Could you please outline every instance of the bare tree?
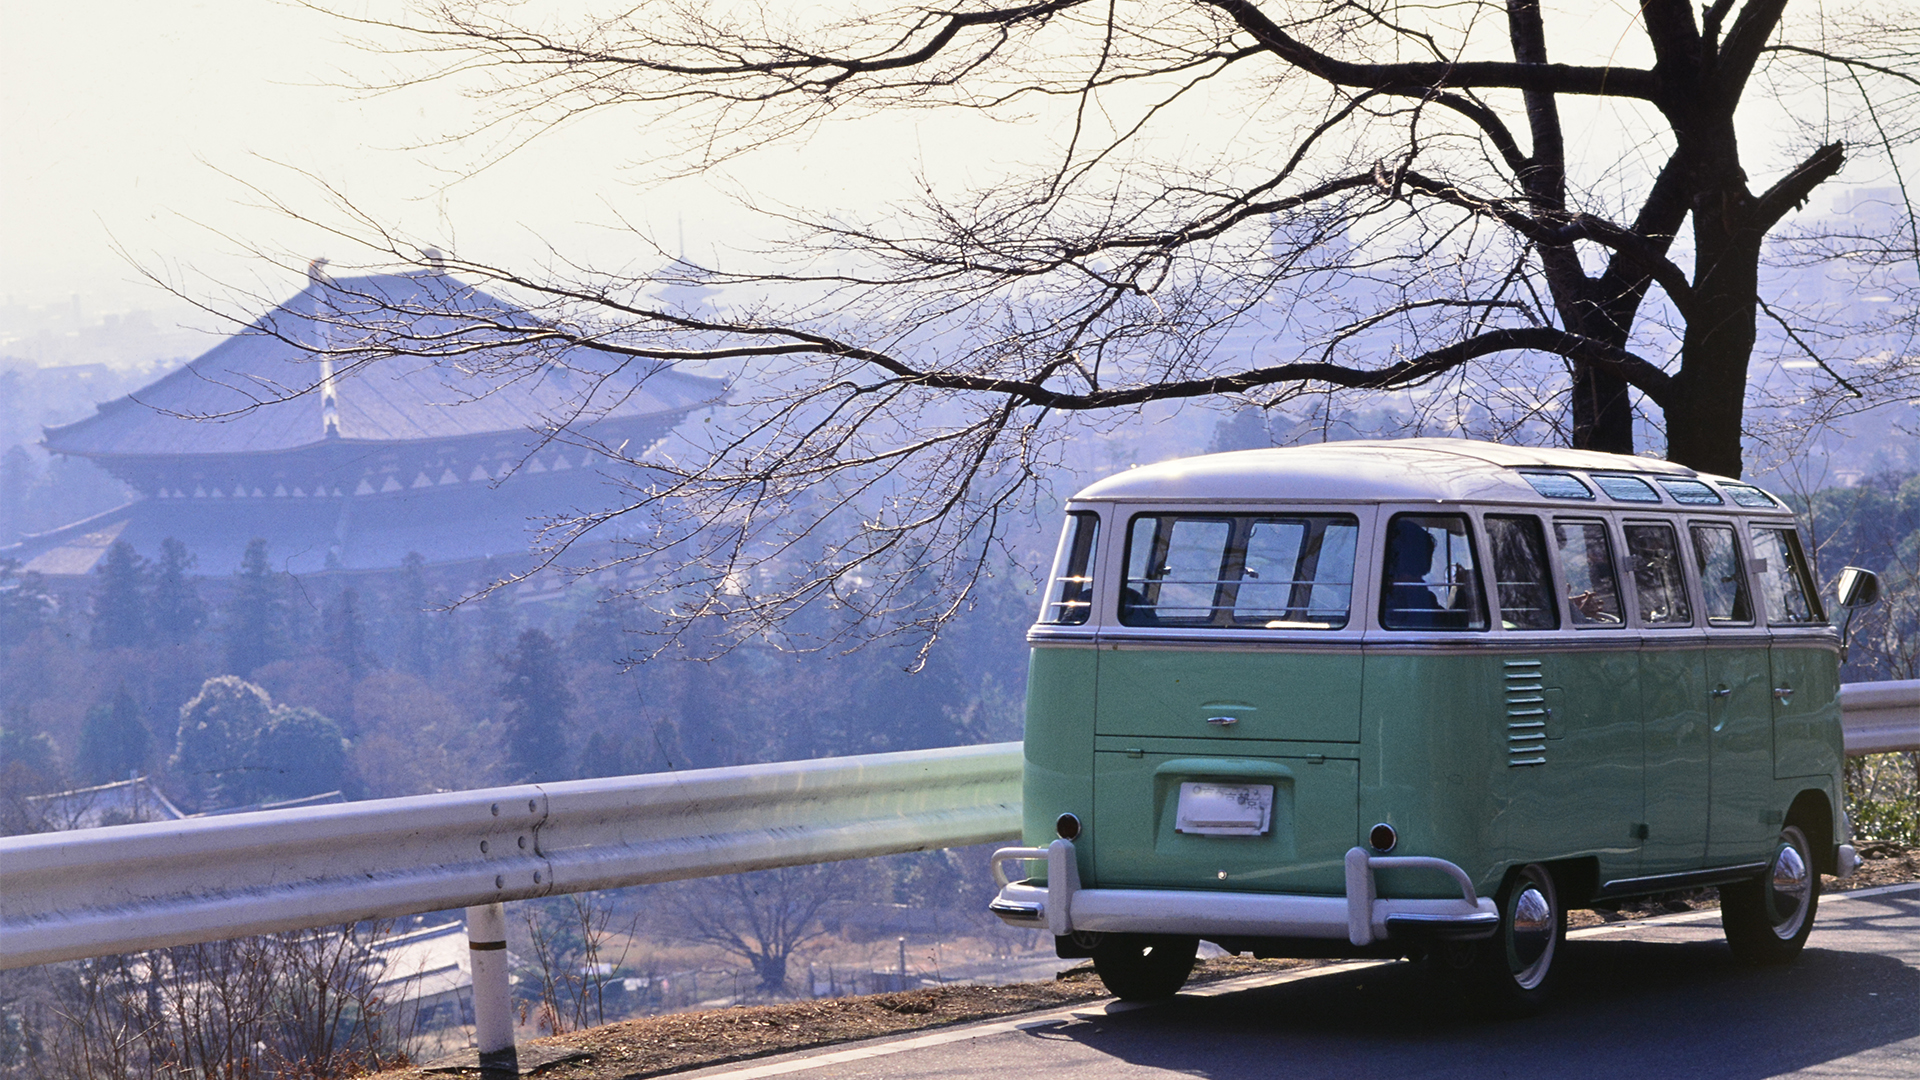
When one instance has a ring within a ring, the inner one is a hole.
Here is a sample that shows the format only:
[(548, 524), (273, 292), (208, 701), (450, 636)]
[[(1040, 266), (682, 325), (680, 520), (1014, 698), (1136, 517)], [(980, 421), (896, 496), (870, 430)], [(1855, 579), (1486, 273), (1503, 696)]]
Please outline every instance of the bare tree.
[[(426, 0), (408, 21), (364, 24), (379, 46), (426, 64), (401, 81), (454, 79), (479, 98), (473, 132), (504, 152), (587, 113), (628, 110), (668, 171), (696, 171), (832, 124), (921, 109), (1058, 125), (1048, 160), (1024, 169), (988, 161), (971, 189), (929, 177), (918, 203), (860, 216), (755, 205), (787, 233), (744, 270), (695, 265), (634, 236), (647, 273), (602, 273), (562, 262), (536, 271), (433, 255), (341, 201), (331, 225), (375, 263), (417, 262), (528, 300), (538, 317), (469, 309), (453, 329), (338, 280), (321, 346), (342, 378), (364, 363), (424, 357), (495, 382), (568, 366), (588, 376), (579, 414), (552, 417), (552, 437), (573, 441), (597, 394), (668, 363), (724, 365), (735, 375), (726, 423), (641, 454), (604, 446), (634, 469), (630, 499), (555, 524), (552, 551), (590, 533), (621, 536), (626, 556), (680, 569), (658, 579), (670, 630), (724, 615), (738, 639), (786, 634), (807, 607), (861, 616), (814, 618), (814, 644), (879, 624), (926, 639), (967, 602), (1011, 516), (1025, 513), (1070, 432), (1099, 434), (1154, 403), (1228, 398), (1269, 408), (1330, 391), (1405, 392), (1414, 403), (1471, 402), (1478, 433), (1632, 452), (1636, 401), (1655, 414), (1673, 461), (1739, 476), (1756, 341), (1812, 358), (1827, 374), (1783, 392), (1800, 411), (1824, 416), (1906, 394), (1920, 373), (1908, 355), (1920, 244), (1900, 165), (1916, 130), (1915, 21), (1905, 8), (1789, 14), (1787, 0), (1657, 0), (1610, 14), (1562, 13), (1558, 37), (1538, 0), (1400, 5), (1296, 0), (974, 0), (947, 7), (853, 5), (837, 20), (777, 5), (653, 4), (575, 20), (493, 0)], [(1781, 222), (1852, 158), (1893, 176), (1901, 193), (1879, 228), (1782, 231)], [(1893, 296), (1876, 323), (1824, 301), (1795, 306), (1791, 287), (1761, 273), (1769, 259)], [(1760, 163), (1740, 142), (1742, 130), (1774, 133)], [(1839, 360), (1878, 350), (1888, 359), (1843, 371)]]
[(751, 966), (763, 994), (786, 995), (789, 961), (796, 951), (829, 932), (822, 913), (854, 892), (869, 869), (859, 864), (836, 863), (782, 868), (679, 883), (666, 892), (679, 938), (712, 945)]

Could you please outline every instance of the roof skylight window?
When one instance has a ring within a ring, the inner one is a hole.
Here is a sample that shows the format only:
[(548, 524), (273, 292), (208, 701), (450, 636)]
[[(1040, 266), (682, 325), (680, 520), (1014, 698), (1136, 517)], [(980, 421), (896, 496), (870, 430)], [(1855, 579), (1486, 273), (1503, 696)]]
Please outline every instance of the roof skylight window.
[(1542, 497), (1560, 499), (1593, 500), (1595, 496), (1579, 479), (1569, 473), (1557, 472), (1529, 472), (1520, 474)]
[(1630, 476), (1594, 474), (1592, 479), (1609, 497), (1617, 501), (1630, 502), (1656, 503), (1660, 502), (1660, 495), (1644, 480)]
[(1761, 489), (1750, 485), (1726, 483), (1721, 486), (1737, 505), (1744, 507), (1772, 509), (1778, 506), (1778, 502), (1768, 493)]
[(1659, 482), (1676, 501), (1685, 505), (1721, 505), (1724, 501), (1709, 485), (1701, 481), (1672, 478), (1660, 478)]

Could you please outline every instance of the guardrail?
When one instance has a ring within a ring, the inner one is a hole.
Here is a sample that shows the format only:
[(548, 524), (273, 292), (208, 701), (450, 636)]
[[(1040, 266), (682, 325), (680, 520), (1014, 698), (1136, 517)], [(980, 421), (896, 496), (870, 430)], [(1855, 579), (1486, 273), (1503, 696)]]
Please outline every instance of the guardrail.
[(1842, 712), (1846, 755), (1857, 756), (1875, 753), (1920, 750), (1920, 680), (1842, 684), (1838, 697)]
[[(0, 838), (0, 970), (42, 963), (465, 906), (473, 955), (476, 1037), (484, 1061), (511, 1061), (502, 903), (509, 900), (1019, 838), (1021, 744), (1003, 744), (535, 785)], [(1839, 694), (1847, 755), (1920, 749), (1920, 680), (1842, 685)]]
[(1020, 744), (1002, 744), (533, 785), (31, 835), (0, 839), (0, 969), (277, 931), (677, 879), (1016, 839), (1020, 820)]

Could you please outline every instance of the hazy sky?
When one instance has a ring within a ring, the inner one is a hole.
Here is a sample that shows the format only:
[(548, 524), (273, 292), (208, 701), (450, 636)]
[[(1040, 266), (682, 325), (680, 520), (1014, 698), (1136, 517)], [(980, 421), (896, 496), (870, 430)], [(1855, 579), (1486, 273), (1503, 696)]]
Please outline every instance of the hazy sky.
[[(277, 0), (0, 0), (0, 108), (9, 138), (0, 166), (0, 300), (12, 309), (65, 302), (77, 293), (90, 311), (153, 308), (168, 319), (194, 321), (192, 311), (141, 281), (128, 255), (203, 296), (216, 282), (279, 298), (299, 286), (299, 271), (265, 263), (247, 254), (248, 244), (283, 253), (295, 264), (315, 255), (343, 258), (345, 244), (254, 204), (247, 181), (319, 214), (327, 211), (312, 183), (286, 167), (315, 174), (384, 221), (399, 223), (413, 236), (483, 258), (531, 261), (547, 243), (607, 266), (635, 256), (631, 242), (591, 223), (611, 220), (610, 202), (666, 240), (685, 234), (696, 256), (712, 234), (741, 233), (740, 220), (700, 181), (642, 193), (621, 184), (622, 166), (647, 159), (650, 149), (625, 120), (612, 115), (542, 140), (479, 176), (446, 188), (459, 154), (409, 149), (470, 119), (471, 107), (446, 87), (369, 98), (343, 88), (357, 77), (377, 77), (390, 63), (350, 45), (353, 29), (328, 16)], [(909, 122), (836, 129), (743, 166), (726, 179), (734, 185), (777, 189), (796, 202), (832, 209), (866, 206), (916, 169), (947, 177), (1007, 160), (1008, 132), (946, 125), (924, 138)], [(1585, 8), (1570, 23), (1605, 22), (1611, 34), (1633, 23), (1616, 11)], [(1623, 63), (1638, 63), (1639, 37), (1631, 33), (1601, 50)], [(397, 0), (345, 0), (341, 7), (379, 15), (399, 12)], [(1576, 144), (1594, 129), (1575, 126)]]
[[(378, 76), (388, 62), (352, 47), (352, 27), (300, 6), (268, 0), (64, 0), (0, 1), (0, 105), (10, 148), (0, 159), (0, 300), (11, 306), (62, 303), (79, 293), (90, 309), (168, 308), (168, 299), (148, 285), (116, 249), (161, 271), (280, 293), (296, 286), (300, 277), (247, 256), (245, 245), (338, 259), (346, 246), (260, 207), (249, 182), (315, 212), (325, 210), (314, 184), (284, 166), (312, 173), (374, 213), (431, 241), (496, 254), (537, 252), (543, 237), (562, 249), (600, 254), (611, 238), (584, 223), (611, 219), (601, 197), (632, 151), (614, 123), (562, 135), (446, 191), (453, 156), (409, 149), (469, 117), (469, 105), (449, 91), (428, 89), (370, 98), (344, 88), (355, 76)], [(686, 215), (712, 213), (714, 204), (683, 188), (671, 207), (653, 199), (622, 207), (672, 236)], [(393, 14), (399, 5), (368, 0), (361, 11)]]

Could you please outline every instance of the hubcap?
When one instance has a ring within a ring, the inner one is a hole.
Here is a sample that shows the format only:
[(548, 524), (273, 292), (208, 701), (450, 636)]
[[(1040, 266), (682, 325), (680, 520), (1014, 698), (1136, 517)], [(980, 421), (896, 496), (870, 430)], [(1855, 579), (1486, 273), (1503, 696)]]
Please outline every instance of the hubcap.
[(1557, 928), (1557, 918), (1552, 901), (1539, 883), (1528, 881), (1513, 899), (1510, 921), (1509, 944), (1511, 965), (1516, 983), (1524, 989), (1532, 989), (1543, 981), (1551, 963)]
[(1788, 841), (1781, 844), (1775, 855), (1768, 879), (1768, 904), (1769, 920), (1775, 935), (1784, 940), (1792, 939), (1797, 935), (1804, 920), (1812, 879), (1806, 862), (1796, 844)]

